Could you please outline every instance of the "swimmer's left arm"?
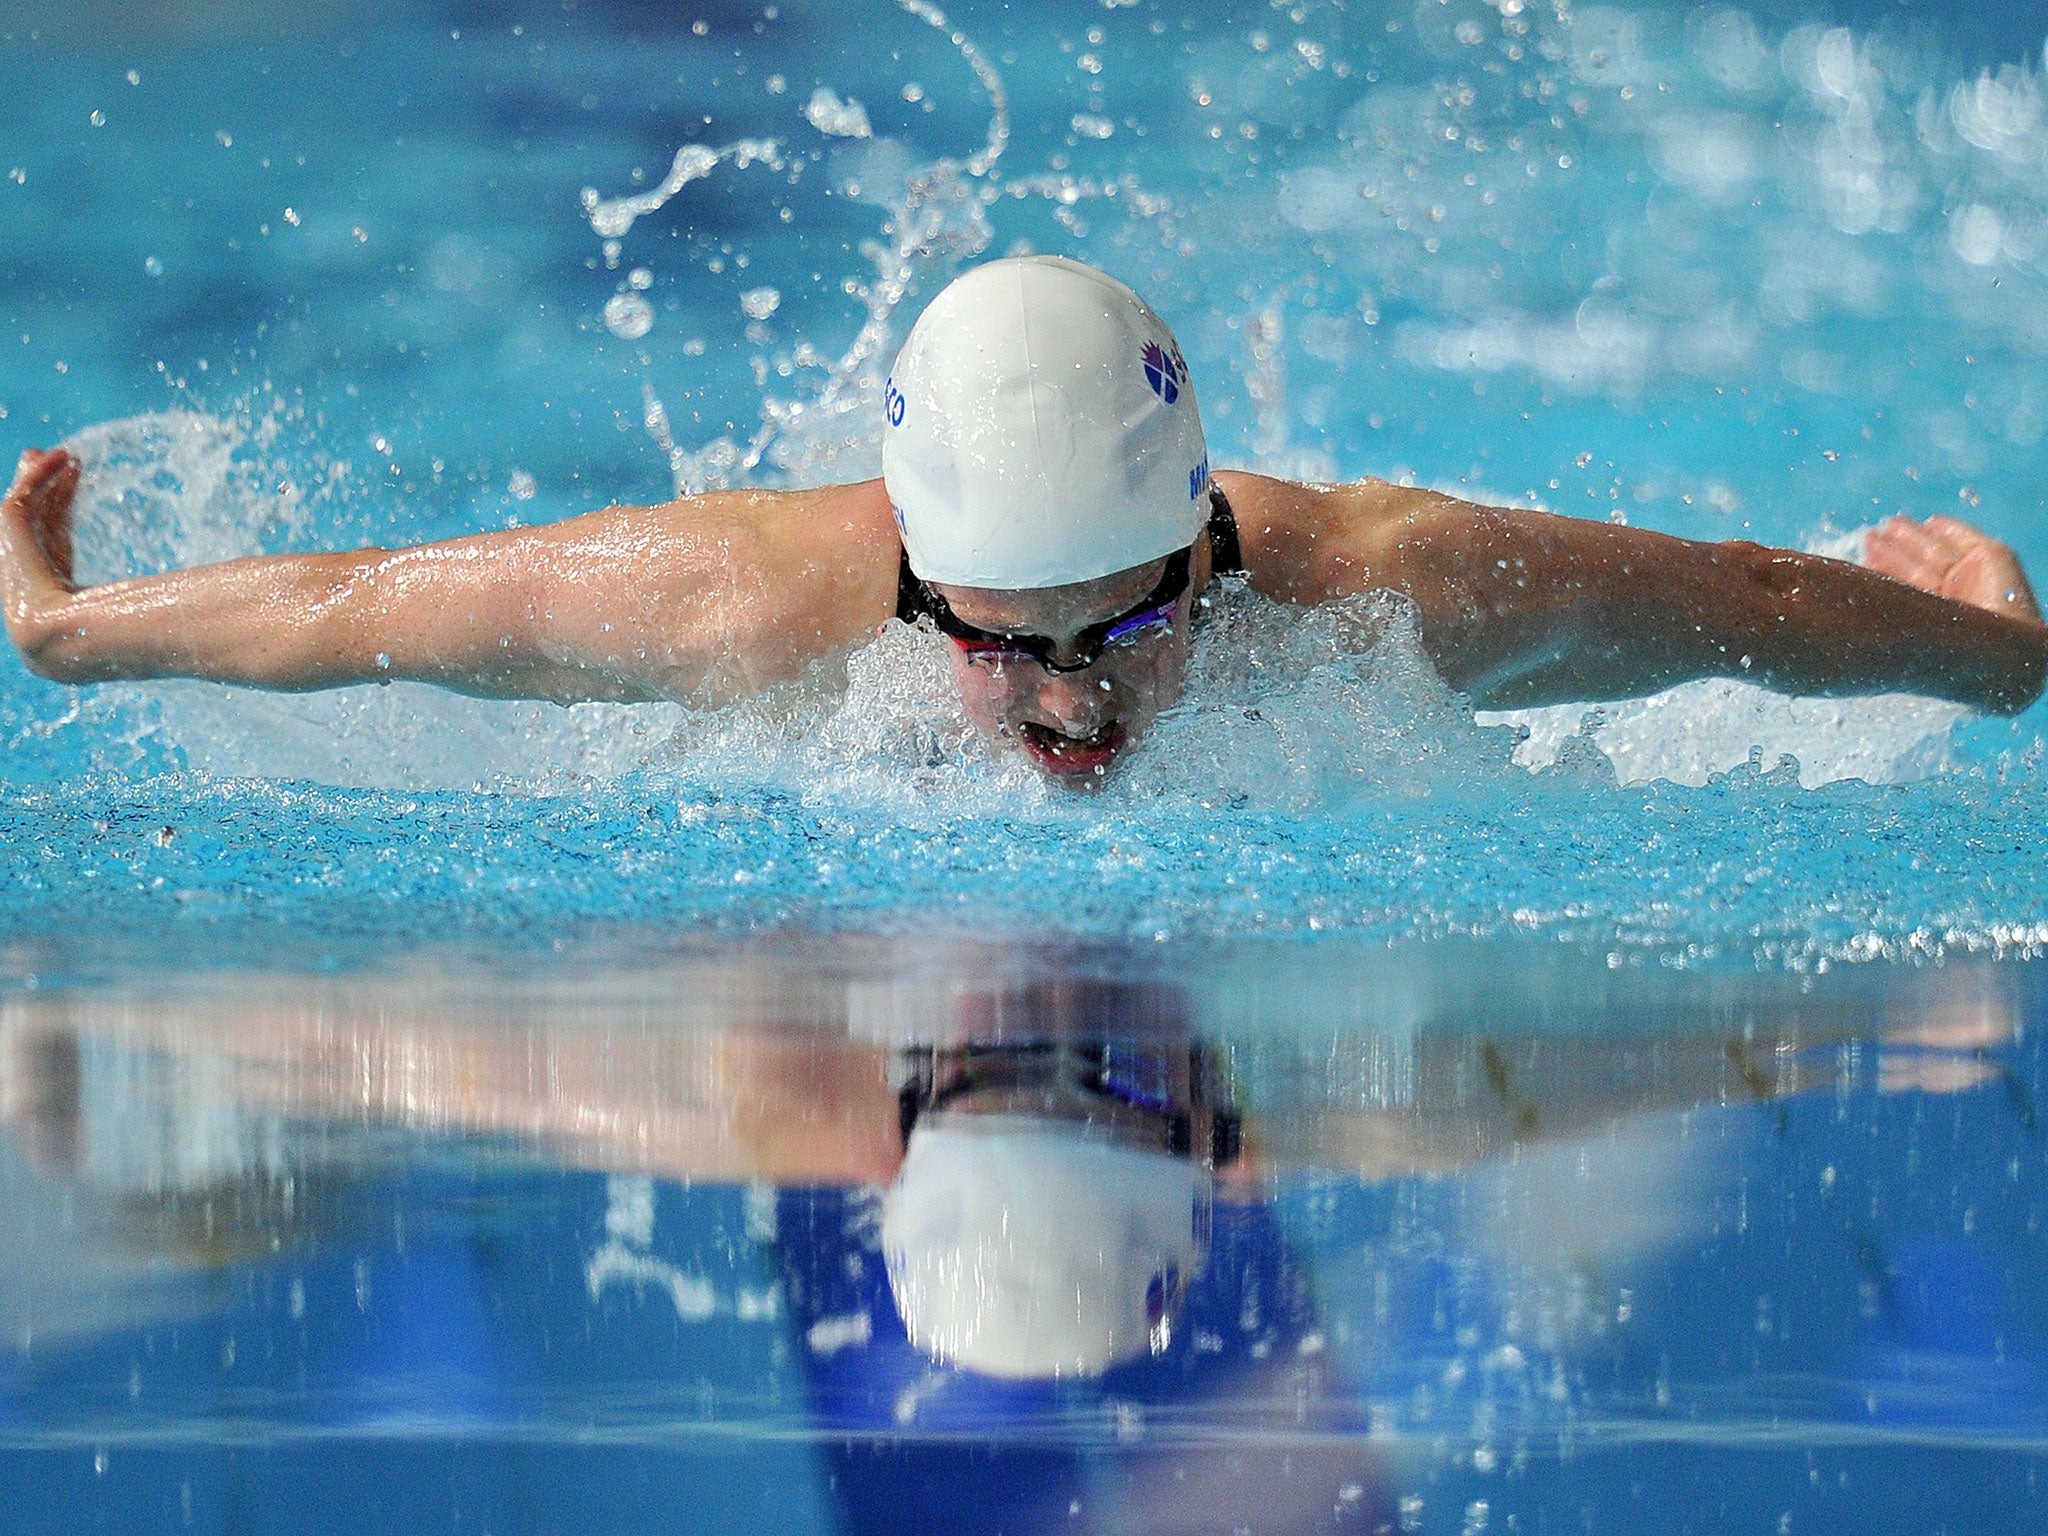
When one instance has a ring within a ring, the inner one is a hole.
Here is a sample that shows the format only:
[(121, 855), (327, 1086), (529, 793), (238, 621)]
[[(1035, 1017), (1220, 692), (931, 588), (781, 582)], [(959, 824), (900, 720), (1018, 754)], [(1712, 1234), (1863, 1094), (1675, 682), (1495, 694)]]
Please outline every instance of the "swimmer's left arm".
[(2048, 634), (2018, 561), (2005, 546), (1955, 519), (1893, 520), (1870, 537), (1868, 566), (1744, 542), (1711, 543), (1525, 509), (1480, 507), (1441, 494), (1369, 482), (1325, 490), (1289, 486), (1266, 498), (1274, 523), (1294, 532), (1260, 550), (1260, 523), (1242, 529), (1255, 562), (1266, 552), (1274, 595), (1303, 602), (1389, 586), (1416, 601), (1424, 644), (1447, 681), (1490, 708), (1633, 697), (1705, 676), (1739, 676), (1789, 694), (1830, 696), (1912, 691), (1999, 713), (2017, 713), (2039, 697), (2048, 674)]

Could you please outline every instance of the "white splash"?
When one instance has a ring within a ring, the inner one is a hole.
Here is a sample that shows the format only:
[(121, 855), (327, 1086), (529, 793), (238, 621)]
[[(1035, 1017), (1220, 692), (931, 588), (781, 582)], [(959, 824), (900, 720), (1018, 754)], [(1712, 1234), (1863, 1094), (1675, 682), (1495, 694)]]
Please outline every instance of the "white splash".
[[(613, 777), (643, 763), (671, 737), (686, 715), (679, 706), (586, 704), (567, 708), (539, 702), (477, 700), (410, 683), (361, 687), (311, 694), (276, 694), (172, 680), (92, 689), (74, 720), (123, 737), (131, 750), (150, 744), (193, 768), (221, 776), (305, 780), (327, 784), (405, 790), (478, 787), (507, 779), (566, 788), (584, 779)], [(338, 494), (346, 478), (335, 465), (313, 490), (302, 490), (266, 461), (261, 448), (276, 435), (273, 424), (250, 428), (194, 412), (170, 412), (99, 424), (66, 442), (86, 466), (74, 515), (78, 573), (87, 583), (252, 555), (268, 547), (307, 547), (309, 514)]]
[(858, 101), (842, 99), (828, 87), (820, 86), (814, 92), (804, 109), (805, 118), (822, 134), (829, 136), (866, 139), (872, 136), (872, 130), (866, 110)]
[(593, 188), (586, 187), (581, 194), (582, 205), (594, 231), (606, 241), (622, 240), (638, 219), (662, 208), (688, 185), (707, 176), (722, 162), (729, 160), (740, 169), (759, 162), (781, 170), (780, 145), (773, 139), (746, 138), (717, 149), (693, 143), (678, 148), (667, 176), (655, 187), (644, 192), (606, 200)]

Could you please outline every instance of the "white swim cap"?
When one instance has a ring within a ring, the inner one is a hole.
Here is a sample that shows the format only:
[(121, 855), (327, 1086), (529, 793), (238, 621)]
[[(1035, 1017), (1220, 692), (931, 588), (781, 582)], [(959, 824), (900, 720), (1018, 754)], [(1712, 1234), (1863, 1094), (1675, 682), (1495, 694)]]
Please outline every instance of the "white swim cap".
[(1093, 268), (1063, 258), (1036, 256), (994, 261), (959, 276), (928, 305), (898, 355), (885, 394), (883, 474), (913, 573), (927, 581), (1006, 589), (1035, 589), (1094, 579), (1152, 561), (1191, 544), (1207, 522), (1209, 473), (1203, 432), (1185, 362), (1170, 330), (1133, 291)]
[(1133, 1149), (1079, 1123), (1008, 1114), (935, 1114), (919, 1120), (884, 1206), (883, 1253), (896, 1305), (912, 1341), (943, 1361), (984, 1374), (1012, 1379), (1093, 1376), (1162, 1344), (1188, 1282), (1205, 1262), (1210, 1211), (1206, 1172), (1189, 1159)]

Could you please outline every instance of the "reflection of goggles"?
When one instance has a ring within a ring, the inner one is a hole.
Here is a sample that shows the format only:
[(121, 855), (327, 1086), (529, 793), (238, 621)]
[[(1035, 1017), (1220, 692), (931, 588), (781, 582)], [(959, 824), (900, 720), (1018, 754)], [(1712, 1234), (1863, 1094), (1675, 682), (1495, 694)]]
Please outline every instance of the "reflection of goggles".
[(1153, 591), (1124, 613), (1085, 628), (1076, 634), (1070, 646), (1076, 659), (1067, 662), (1054, 659), (1060, 643), (1043, 635), (986, 631), (958, 619), (942, 595), (914, 577), (900, 582), (899, 609), (909, 608), (909, 616), (926, 616), (971, 659), (998, 665), (1014, 665), (1029, 661), (1056, 674), (1080, 672), (1094, 666), (1111, 647), (1133, 643), (1152, 631), (1172, 625), (1176, 605), (1189, 586), (1192, 547), (1171, 554), (1160, 580)]
[[(1085, 1099), (1099, 1099), (1110, 1112), (1121, 1106), (1154, 1116), (1163, 1128), (1162, 1150), (1172, 1156), (1198, 1158), (1213, 1169), (1225, 1167), (1241, 1154), (1242, 1118), (1232, 1103), (1225, 1071), (1201, 1046), (1188, 1047), (1185, 1102), (1176, 1083), (1179, 1052), (1124, 1048), (1097, 1041), (1082, 1043), (1040, 1041), (1015, 1044), (907, 1051), (908, 1078), (899, 1091), (899, 1129), (905, 1145), (920, 1115), (941, 1111), (967, 1095), (1005, 1091), (1071, 1090)], [(1207, 1145), (1197, 1151), (1194, 1145), (1195, 1110), (1208, 1111)]]

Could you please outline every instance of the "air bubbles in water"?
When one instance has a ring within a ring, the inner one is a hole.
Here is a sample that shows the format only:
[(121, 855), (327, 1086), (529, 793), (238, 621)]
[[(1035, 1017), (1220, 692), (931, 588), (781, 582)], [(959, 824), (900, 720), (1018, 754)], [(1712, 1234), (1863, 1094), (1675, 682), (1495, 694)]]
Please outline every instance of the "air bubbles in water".
[(772, 316), (779, 307), (781, 300), (780, 292), (772, 287), (762, 287), (742, 294), (740, 300), (741, 309), (751, 320), (762, 321)]
[(647, 335), (653, 327), (654, 316), (651, 304), (637, 292), (614, 294), (605, 305), (604, 318), (607, 328), (616, 336), (624, 340), (637, 340)]
[(532, 474), (522, 469), (514, 469), (509, 477), (508, 486), (509, 495), (518, 500), (531, 500), (537, 493), (537, 482)]

